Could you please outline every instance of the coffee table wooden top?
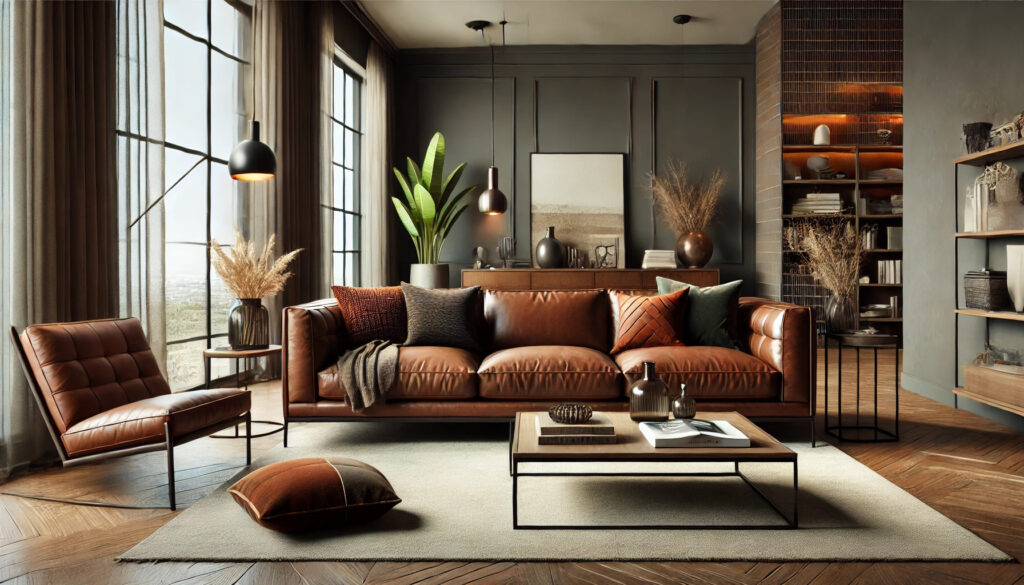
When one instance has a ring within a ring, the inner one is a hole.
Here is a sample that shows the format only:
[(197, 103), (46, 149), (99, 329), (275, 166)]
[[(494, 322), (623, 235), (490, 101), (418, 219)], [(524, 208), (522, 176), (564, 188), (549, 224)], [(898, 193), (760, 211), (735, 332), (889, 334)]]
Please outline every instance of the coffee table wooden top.
[(628, 412), (605, 412), (614, 425), (618, 442), (614, 444), (561, 445), (538, 445), (536, 418), (544, 413), (538, 412), (522, 412), (517, 414), (512, 444), (512, 456), (515, 461), (571, 460), (576, 461), (795, 461), (798, 455), (738, 412), (698, 412), (696, 418), (707, 420), (726, 420), (751, 439), (751, 447), (689, 448), (654, 448), (641, 433), (638, 424), (630, 419)]

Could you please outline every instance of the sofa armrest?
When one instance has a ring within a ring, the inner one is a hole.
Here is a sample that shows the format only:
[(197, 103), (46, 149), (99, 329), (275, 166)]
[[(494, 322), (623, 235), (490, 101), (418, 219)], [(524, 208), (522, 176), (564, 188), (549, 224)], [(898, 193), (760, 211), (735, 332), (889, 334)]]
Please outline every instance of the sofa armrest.
[(308, 403), (317, 401), (317, 373), (338, 358), (343, 340), (343, 325), (342, 316), (336, 300), (332, 298), (284, 308), (283, 312), (282, 389), (285, 413), (289, 403)]
[(780, 371), (783, 379), (780, 400), (788, 402), (806, 402), (809, 406), (809, 416), (814, 414), (816, 392), (817, 332), (811, 308), (761, 298), (745, 297), (740, 299), (738, 320), (742, 339), (747, 342), (750, 353)]

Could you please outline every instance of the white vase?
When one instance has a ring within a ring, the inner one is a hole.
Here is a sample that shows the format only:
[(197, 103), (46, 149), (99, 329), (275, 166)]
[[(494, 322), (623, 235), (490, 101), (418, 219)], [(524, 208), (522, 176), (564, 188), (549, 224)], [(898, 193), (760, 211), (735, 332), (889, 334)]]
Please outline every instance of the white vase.
[(815, 128), (813, 136), (813, 145), (830, 145), (830, 130), (828, 126), (821, 124)]
[(1024, 312), (1024, 245), (1006, 245), (1007, 263), (1007, 287), (1016, 312)]

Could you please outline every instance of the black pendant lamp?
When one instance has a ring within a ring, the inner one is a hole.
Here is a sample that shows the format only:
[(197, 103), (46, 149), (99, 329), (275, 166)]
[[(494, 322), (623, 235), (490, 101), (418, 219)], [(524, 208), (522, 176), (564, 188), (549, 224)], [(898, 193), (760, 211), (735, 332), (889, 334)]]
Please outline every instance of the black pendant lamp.
[[(478, 209), (480, 213), (487, 215), (499, 215), (505, 213), (508, 208), (508, 199), (498, 186), (498, 168), (494, 166), (495, 156), (495, 99), (494, 46), (490, 44), (491, 88), (491, 165), (488, 170), (488, 182), (487, 189), (481, 192), (478, 198)], [(492, 24), (488, 21), (477, 20), (468, 22), (466, 26), (481, 33), (481, 37), (486, 41), (483, 30)], [(503, 33), (506, 22), (502, 20)]]
[(232, 179), (249, 182), (257, 182), (269, 180), (275, 176), (276, 170), (276, 157), (272, 149), (266, 144), (260, 141), (260, 123), (255, 119), (256, 103), (256, 59), (255, 8), (254, 6), (252, 21), (253, 57), (252, 61), (253, 95), (253, 107), (254, 117), (250, 124), (250, 138), (241, 142), (233, 149), (228, 162), (229, 173)]

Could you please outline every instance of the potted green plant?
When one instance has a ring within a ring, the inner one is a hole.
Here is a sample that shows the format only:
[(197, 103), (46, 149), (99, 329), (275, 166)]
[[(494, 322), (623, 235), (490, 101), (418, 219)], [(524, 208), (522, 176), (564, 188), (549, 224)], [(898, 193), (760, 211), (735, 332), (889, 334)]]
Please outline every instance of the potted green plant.
[(404, 194), (405, 202), (396, 197), (392, 199), (400, 220), (412, 239), (419, 263), (411, 265), (410, 283), (427, 288), (444, 288), (448, 287), (449, 265), (439, 261), (443, 245), (453, 226), (468, 206), (463, 201), (477, 186), (470, 186), (454, 195), (454, 190), (467, 164), (459, 164), (448, 176), (444, 178), (445, 142), (443, 135), (438, 131), (432, 138), (428, 146), (421, 166), (407, 156), (407, 177), (396, 168), (393, 169)]

